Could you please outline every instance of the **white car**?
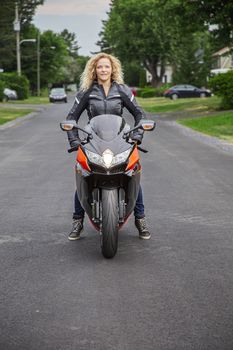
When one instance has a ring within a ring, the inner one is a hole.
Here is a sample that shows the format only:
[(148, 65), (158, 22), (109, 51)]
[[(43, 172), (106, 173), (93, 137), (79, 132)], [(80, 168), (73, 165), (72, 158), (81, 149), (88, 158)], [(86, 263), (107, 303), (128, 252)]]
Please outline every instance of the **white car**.
[(4, 100), (8, 101), (9, 100), (17, 100), (18, 98), (16, 91), (8, 88), (5, 88), (3, 92), (4, 94)]

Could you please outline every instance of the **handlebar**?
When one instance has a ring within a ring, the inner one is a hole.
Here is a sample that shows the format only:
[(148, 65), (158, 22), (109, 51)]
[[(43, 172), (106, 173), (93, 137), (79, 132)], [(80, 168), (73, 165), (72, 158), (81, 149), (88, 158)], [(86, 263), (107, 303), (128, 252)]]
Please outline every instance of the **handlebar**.
[[(144, 153), (148, 153), (148, 150), (147, 150), (143, 148), (138, 145), (137, 146), (138, 150)], [(138, 143), (135, 141), (129, 142), (131, 141), (127, 141), (128, 143), (133, 145), (133, 144), (137, 143), (136, 144)]]
[(73, 153), (71, 152), (77, 151), (79, 146), (78, 146), (68, 149), (68, 153)]
[[(74, 152), (78, 150), (79, 146), (75, 146), (75, 147), (68, 149), (68, 153), (70, 153)], [(139, 146), (137, 146), (138, 150), (144, 153), (148, 153), (148, 150), (144, 149)], [(86, 143), (82, 143), (80, 144), (84, 144)]]

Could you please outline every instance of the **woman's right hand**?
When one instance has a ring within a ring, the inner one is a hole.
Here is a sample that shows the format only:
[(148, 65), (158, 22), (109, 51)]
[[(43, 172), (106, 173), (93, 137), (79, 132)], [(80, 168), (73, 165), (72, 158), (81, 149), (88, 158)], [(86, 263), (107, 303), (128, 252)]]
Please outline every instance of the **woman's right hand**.
[(79, 139), (75, 139), (77, 140), (72, 140), (70, 143), (70, 147), (73, 148), (78, 148), (80, 146), (81, 142), (81, 140)]

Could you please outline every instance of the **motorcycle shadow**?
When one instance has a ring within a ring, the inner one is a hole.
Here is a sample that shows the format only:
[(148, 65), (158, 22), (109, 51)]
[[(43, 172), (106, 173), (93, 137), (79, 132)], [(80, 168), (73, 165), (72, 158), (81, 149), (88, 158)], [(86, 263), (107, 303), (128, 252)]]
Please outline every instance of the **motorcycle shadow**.
[(93, 262), (94, 261), (104, 260), (111, 261), (115, 260), (128, 261), (130, 260), (131, 262), (139, 259), (141, 255), (144, 256), (147, 250), (148, 242), (140, 239), (136, 230), (133, 226), (129, 225), (119, 231), (118, 240), (118, 251), (113, 259), (105, 259), (101, 252), (100, 241), (100, 237), (98, 232), (89, 224), (85, 226), (84, 232), (79, 240), (75, 241), (69, 242), (72, 254), (75, 260), (82, 261), (88, 258)]

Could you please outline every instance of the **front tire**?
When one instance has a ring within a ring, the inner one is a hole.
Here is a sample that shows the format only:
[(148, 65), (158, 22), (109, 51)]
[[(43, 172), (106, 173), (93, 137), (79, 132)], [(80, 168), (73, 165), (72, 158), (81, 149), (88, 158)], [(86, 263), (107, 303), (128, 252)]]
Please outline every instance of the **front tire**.
[(118, 189), (107, 190), (103, 189), (102, 192), (102, 226), (101, 245), (102, 253), (105, 258), (113, 258), (117, 252), (118, 244), (118, 230), (119, 226), (118, 219)]

